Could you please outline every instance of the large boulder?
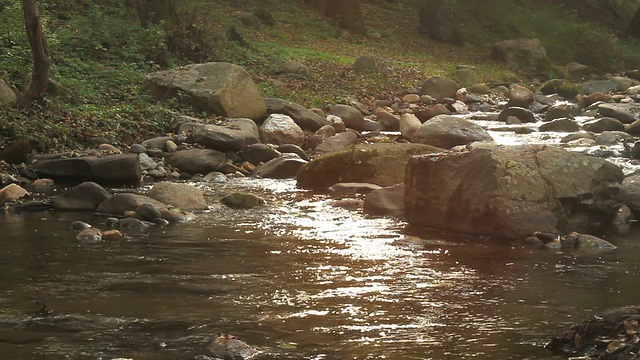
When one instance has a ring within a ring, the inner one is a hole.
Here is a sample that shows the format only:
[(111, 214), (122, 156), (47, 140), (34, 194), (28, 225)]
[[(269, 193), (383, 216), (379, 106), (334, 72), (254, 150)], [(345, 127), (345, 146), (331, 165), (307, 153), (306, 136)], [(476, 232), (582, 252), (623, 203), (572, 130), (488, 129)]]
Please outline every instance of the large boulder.
[(389, 186), (403, 182), (405, 165), (410, 157), (416, 155), (436, 153), (444, 150), (432, 146), (419, 144), (387, 144), (380, 143), (376, 144), (360, 145), (351, 147), (342, 151), (324, 155), (314, 159), (300, 169), (297, 179), (298, 187), (314, 189), (324, 189), (341, 182), (364, 182), (384, 186)]
[(540, 146), (487, 146), (475, 147), (470, 151), (441, 155), (413, 157), (408, 163), (405, 184), (406, 215), (410, 224), (420, 226), (476, 235), (484, 235), (509, 239), (523, 239), (533, 231), (560, 233), (582, 230), (588, 225), (610, 221), (615, 213), (617, 203), (615, 197), (623, 178), (622, 169), (607, 161), (554, 147)]
[(253, 120), (245, 118), (239, 118), (235, 119), (230, 119), (223, 124), (219, 125), (215, 124), (206, 124), (194, 130), (194, 141), (199, 144), (209, 149), (221, 151), (239, 151), (252, 144), (260, 143), (260, 136), (258, 128), (256, 124)]
[(95, 156), (86, 156), (66, 158), (38, 158), (34, 165), (34, 169), (40, 177), (45, 177), (57, 179), (76, 181), (81, 180), (112, 184), (126, 184), (137, 183), (140, 181), (142, 174), (139, 158), (136, 154), (115, 154), (117, 155)]
[(181, 171), (191, 174), (197, 174), (195, 173), (206, 174), (215, 171), (221, 163), (226, 162), (227, 158), (226, 154), (215, 150), (205, 149), (189, 149), (175, 152), (166, 158), (167, 163), (173, 167), (177, 168)]
[(190, 104), (199, 110), (211, 112), (221, 116), (237, 118), (247, 118), (255, 120), (262, 120), (266, 115), (266, 108), (264, 99), (248, 73), (244, 68), (233, 64), (221, 62), (212, 62), (201, 64), (192, 64), (169, 70), (150, 73), (144, 79), (142, 87), (156, 98), (161, 100), (182, 95), (186, 95)]
[(85, 182), (78, 185), (64, 193), (54, 198), (52, 202), (52, 207), (57, 210), (64, 211), (93, 211), (103, 202), (111, 196), (111, 195), (105, 188), (94, 182)]
[(200, 189), (192, 185), (182, 183), (160, 182), (153, 186), (153, 187), (146, 195), (161, 202), (178, 208), (183, 210), (192, 211), (208, 210), (208, 206), (204, 197), (204, 192)]
[(270, 114), (284, 114), (289, 116), (304, 130), (308, 130), (314, 132), (321, 128), (322, 126), (331, 124), (328, 120), (322, 116), (315, 113), (296, 103), (290, 101), (277, 98), (267, 98), (265, 101), (267, 108), (267, 112)]
[(455, 99), (457, 91), (460, 87), (457, 82), (448, 78), (437, 76), (433, 76), (426, 80), (422, 85), (420, 91), (422, 95), (428, 95), (432, 97), (437, 101), (441, 101), (445, 98), (450, 98)]
[(505, 63), (515, 70), (517, 70), (532, 74), (547, 73), (550, 68), (550, 63), (545, 50), (539, 39), (511, 39), (498, 42), (492, 46), (491, 53), (493, 59)]
[(413, 135), (412, 142), (431, 145), (436, 147), (448, 149), (460, 145), (465, 145), (476, 141), (485, 142), (493, 142), (493, 138), (480, 126), (470, 121), (448, 115), (438, 115), (421, 125)]
[(305, 140), (305, 136), (302, 130), (293, 120), (290, 116), (282, 114), (271, 114), (261, 126), (260, 130), (263, 136), (264, 142), (277, 145), (292, 144), (302, 146)]

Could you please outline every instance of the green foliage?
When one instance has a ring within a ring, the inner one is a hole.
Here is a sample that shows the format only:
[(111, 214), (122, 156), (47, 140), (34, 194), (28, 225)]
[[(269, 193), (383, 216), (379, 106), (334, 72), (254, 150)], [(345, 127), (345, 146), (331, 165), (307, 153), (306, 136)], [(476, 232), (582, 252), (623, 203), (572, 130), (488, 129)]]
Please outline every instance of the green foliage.
[[(571, 62), (579, 62), (601, 70), (610, 71), (616, 71), (624, 68), (624, 59), (633, 51), (604, 26), (586, 22), (580, 19), (577, 13), (558, 7), (550, 6), (540, 2), (531, 3), (510, 1), (502, 1), (499, 6), (490, 7), (490, 11), (485, 13), (472, 12), (465, 2), (457, 2), (458, 10), (463, 18), (464, 26), (461, 27), (464, 37), (473, 47), (482, 46), (486, 47), (498, 41), (517, 38), (537, 38), (541, 40), (552, 62), (563, 64)], [(628, 1), (623, 5), (630, 9), (637, 8), (639, 4), (635, 1)]]
[[(538, 2), (483, 0), (457, 2), (456, 14), (462, 16), (462, 29), (469, 44), (461, 48), (435, 43), (418, 34), (416, 13), (423, 0), (361, 2), (369, 32), (382, 33), (382, 40), (355, 36), (339, 31), (333, 22), (298, 0), (231, 1), (223, 0), (181, 0), (176, 24), (150, 23), (143, 27), (134, 0), (48, 0), (39, 4), (53, 61), (51, 75), (64, 89), (61, 95), (48, 97), (45, 107), (23, 112), (5, 107), (0, 110), (0, 138), (30, 138), (45, 147), (81, 147), (99, 138), (116, 144), (128, 137), (137, 138), (165, 133), (171, 116), (176, 113), (199, 115), (177, 98), (157, 104), (141, 92), (140, 85), (147, 72), (196, 62), (225, 61), (243, 66), (253, 75), (263, 96), (288, 99), (310, 107), (324, 107), (327, 103), (346, 102), (352, 99), (390, 98), (402, 88), (417, 86), (429, 76), (451, 74), (459, 64), (477, 65), (477, 74), (483, 80), (513, 80), (515, 75), (510, 71), (487, 61), (487, 45), (506, 38), (537, 37), (542, 40), (552, 61), (561, 64), (574, 61), (612, 70), (640, 66), (640, 43), (636, 41), (621, 41), (599, 26), (580, 22), (576, 14), (568, 14), (555, 8), (539, 6)], [(0, 77), (21, 91), (31, 71), (31, 52), (25, 35), (21, 3), (13, 0), (0, 0)], [(349, 68), (356, 58), (367, 53), (389, 60), (395, 75), (357, 74)], [(277, 20), (276, 26), (260, 25), (244, 26), (241, 19), (265, 8)], [(288, 60), (300, 61), (312, 69), (310, 75), (276, 74), (281, 64)], [(244, 47), (229, 40), (228, 33), (233, 27), (249, 44)], [(284, 85), (275, 85), (271, 78), (282, 81)]]

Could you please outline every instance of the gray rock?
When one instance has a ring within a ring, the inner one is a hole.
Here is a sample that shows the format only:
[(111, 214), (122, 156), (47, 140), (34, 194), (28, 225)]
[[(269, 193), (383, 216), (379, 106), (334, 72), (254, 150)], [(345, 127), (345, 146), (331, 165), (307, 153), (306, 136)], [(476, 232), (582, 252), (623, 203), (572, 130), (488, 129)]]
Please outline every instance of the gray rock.
[(163, 203), (183, 210), (192, 211), (199, 211), (209, 209), (204, 197), (204, 192), (200, 189), (192, 185), (181, 183), (165, 182), (161, 182), (154, 185), (152, 189), (148, 192), (148, 196)]
[(405, 166), (410, 156), (442, 152), (443, 150), (432, 146), (417, 144), (404, 143), (390, 144), (379, 143), (377, 144), (359, 145), (337, 152), (328, 154), (315, 158), (301, 169), (298, 174), (297, 183), (299, 187), (311, 189), (325, 189), (337, 183), (348, 182), (371, 183), (382, 186), (388, 186), (404, 182)]
[(215, 183), (225, 183), (229, 182), (227, 176), (220, 172), (215, 171), (217, 172), (212, 172), (206, 175), (202, 180), (202, 181), (206, 182)]
[(173, 222), (181, 220), (181, 216), (169, 210), (166, 205), (152, 198), (142, 195), (130, 193), (120, 193), (112, 196), (108, 199), (101, 203), (95, 211), (98, 213), (105, 214), (122, 216), (126, 211), (135, 211), (140, 205), (149, 203), (155, 206), (161, 213), (163, 218)]
[(637, 120), (640, 116), (640, 104), (628, 104), (606, 103), (598, 105), (598, 112), (601, 116), (606, 117), (611, 117), (617, 119), (625, 124), (630, 124)]
[(465, 145), (474, 142), (493, 142), (493, 138), (480, 126), (467, 120), (447, 115), (438, 115), (420, 126), (414, 134), (412, 142), (425, 144), (437, 147), (447, 149), (460, 145)]
[(605, 94), (611, 91), (616, 91), (616, 84), (608, 80), (599, 80), (597, 81), (591, 81), (584, 85), (580, 91), (580, 95), (587, 95), (598, 92), (605, 93)]
[(565, 118), (574, 118), (575, 112), (574, 105), (565, 103), (557, 104), (550, 106), (545, 115), (545, 121), (551, 121), (556, 119)]
[(157, 218), (161, 218), (162, 214), (160, 210), (154, 205), (150, 203), (145, 203), (138, 206), (135, 210), (141, 220), (152, 221)]
[[(325, 125), (319, 129), (313, 134), (306, 139), (304, 146), (307, 149), (312, 151), (316, 148), (327, 139), (336, 135), (336, 130), (334, 126), (329, 125)], [(342, 120), (339, 121), (342, 122)]]
[(225, 196), (221, 200), (222, 204), (231, 208), (238, 209), (246, 209), (263, 205), (267, 202), (259, 196), (247, 193), (236, 192)]
[(113, 229), (132, 233), (142, 233), (148, 231), (150, 227), (154, 223), (147, 222), (134, 218), (123, 218), (125, 219), (120, 219), (113, 223), (112, 226)]
[(80, 241), (84, 243), (98, 243), (102, 241), (102, 233), (99, 229), (90, 227), (81, 231), (77, 234), (76, 238)]
[(443, 77), (435, 76), (428, 79), (422, 84), (420, 92), (423, 95), (428, 95), (434, 98), (439, 102), (446, 98), (455, 98), (457, 90), (461, 87), (453, 80)]
[(97, 183), (91, 182), (85, 182), (78, 185), (66, 192), (54, 198), (52, 202), (52, 207), (57, 210), (64, 211), (93, 211), (103, 202), (111, 196), (107, 190)]
[(191, 174), (201, 173), (202, 175), (216, 170), (220, 164), (225, 162), (227, 158), (226, 154), (215, 150), (205, 149), (190, 149), (177, 151), (166, 158), (167, 163), (175, 168), (177, 168), (184, 172)]
[[(543, 147), (532, 146), (489, 146), (477, 147), (470, 151), (445, 155), (413, 157), (409, 162), (405, 181), (407, 219), (411, 225), (478, 235), (487, 235), (501, 238), (522, 239), (535, 230), (552, 233), (563, 233), (574, 231), (574, 226), (585, 226), (613, 218), (616, 210), (615, 195), (619, 189), (623, 177), (621, 168), (607, 161), (549, 146)], [(576, 222), (577, 218), (585, 220), (580, 223)]]
[(533, 104), (535, 97), (533, 92), (529, 89), (527, 87), (516, 84), (514, 84), (509, 87), (507, 107), (520, 107), (527, 108)]
[(294, 121), (290, 116), (282, 114), (271, 114), (260, 127), (261, 132), (265, 143), (278, 145), (291, 144), (302, 146), (305, 140), (305, 136), (302, 130)]
[(268, 114), (284, 114), (290, 116), (303, 130), (316, 131), (322, 126), (331, 124), (324, 117), (311, 111), (300, 105), (290, 101), (276, 98), (267, 98), (265, 101)]
[(365, 214), (388, 216), (400, 218), (404, 218), (404, 209), (405, 205), (404, 194), (405, 188), (403, 183), (376, 190), (374, 190), (366, 195), (364, 202), (364, 210)]
[(306, 152), (300, 147), (296, 145), (292, 144), (285, 144), (277, 147), (276, 150), (283, 154), (287, 153), (291, 153), (296, 154), (302, 159), (306, 161), (310, 161), (310, 158)]
[(393, 74), (393, 70), (389, 66), (386, 60), (373, 55), (363, 55), (356, 59), (352, 67), (355, 71), (362, 72), (373, 72), (382, 74), (387, 75)]
[(355, 133), (348, 131), (349, 132), (340, 133), (326, 139), (319, 145), (313, 150), (317, 153), (325, 154), (342, 150), (351, 146), (358, 143), (358, 137)]
[(155, 169), (158, 165), (150, 156), (145, 153), (141, 153), (137, 155), (140, 161), (141, 170), (146, 171)]
[(280, 67), (276, 73), (285, 74), (310, 75), (310, 69), (305, 65), (297, 61), (285, 61)]
[(500, 112), (497, 121), (504, 122), (506, 123), (509, 117), (514, 117), (518, 119), (522, 123), (531, 123), (537, 121), (535, 115), (530, 110), (520, 107), (509, 107)]
[(381, 124), (383, 131), (399, 131), (400, 127), (400, 118), (387, 111), (380, 108), (375, 114), (377, 121)]
[(247, 161), (256, 166), (261, 163), (265, 163), (273, 159), (280, 157), (282, 153), (265, 144), (253, 144), (244, 149), (241, 154), (241, 158), (243, 161)]
[(303, 160), (296, 154), (286, 154), (258, 166), (253, 173), (254, 176), (265, 178), (276, 178), (280, 179), (287, 178), (295, 178), (301, 167), (308, 163), (308, 161)]
[(571, 119), (555, 119), (554, 121), (548, 122), (544, 124), (539, 127), (539, 131), (546, 132), (575, 132), (580, 130), (580, 125), (577, 124), (577, 122)]
[(143, 82), (143, 88), (159, 100), (163, 100), (169, 97), (176, 97), (181, 94), (186, 95), (190, 104), (199, 110), (211, 112), (221, 116), (233, 118), (247, 118), (255, 120), (262, 120), (266, 115), (266, 108), (264, 99), (251, 78), (250, 74), (240, 66), (221, 62), (211, 62), (213, 63), (187, 65), (174, 69), (147, 74)]
[(173, 140), (172, 139), (172, 137), (166, 136), (160, 136), (162, 137), (157, 137), (145, 140), (140, 144), (145, 147), (147, 149), (153, 149), (151, 148), (159, 149), (165, 151), (167, 151), (166, 145), (167, 141)]
[(341, 118), (347, 128), (350, 128), (359, 131), (364, 131), (364, 117), (360, 111), (354, 107), (349, 105), (338, 104), (332, 106), (327, 110), (327, 114), (337, 116)]
[(45, 159), (40, 159), (34, 164), (34, 168), (40, 177), (45, 177), (57, 179), (64, 179), (93, 181), (98, 183), (125, 184), (138, 183), (142, 175), (142, 171), (137, 154), (117, 154), (115, 155), (108, 155), (99, 157), (95, 156), (88, 156), (69, 158)]
[(619, 193), (617, 197), (620, 202), (624, 202), (631, 210), (635, 214), (640, 214), (640, 174), (634, 174), (625, 178), (622, 183)]
[(221, 151), (239, 151), (252, 144), (260, 143), (260, 136), (258, 128), (256, 124), (253, 120), (244, 118), (228, 119), (223, 125), (207, 124), (194, 131), (194, 141), (199, 144), (209, 149)]
[(614, 118), (606, 117), (601, 118), (597, 119), (584, 123), (582, 127), (584, 130), (596, 133), (602, 133), (606, 131), (624, 131), (625, 127), (623, 123), (618, 120)]
[(244, 342), (231, 335), (225, 335), (221, 334), (208, 345), (208, 348), (211, 353), (218, 358), (226, 360), (249, 360), (254, 358), (260, 352), (255, 348), (250, 346)]
[(85, 222), (81, 221), (75, 221), (70, 224), (71, 229), (78, 231), (81, 231), (92, 227), (91, 225)]
[(132, 146), (131, 144), (130, 150), (132, 153), (137, 154), (145, 153), (147, 151), (146, 147), (145, 147), (140, 144), (133, 144)]
[(399, 129), (402, 137), (410, 141), (413, 141), (414, 137), (416, 131), (421, 127), (422, 123), (415, 115), (411, 114), (404, 114), (400, 116)]

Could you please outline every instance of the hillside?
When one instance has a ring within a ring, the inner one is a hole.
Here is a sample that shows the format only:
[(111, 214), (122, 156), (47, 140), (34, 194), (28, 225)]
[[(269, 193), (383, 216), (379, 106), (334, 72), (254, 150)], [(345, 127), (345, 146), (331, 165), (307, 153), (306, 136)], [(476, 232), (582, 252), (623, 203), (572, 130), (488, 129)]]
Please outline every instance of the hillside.
[[(224, 61), (239, 64), (249, 71), (265, 97), (282, 97), (309, 107), (319, 107), (356, 98), (371, 106), (372, 100), (390, 98), (406, 87), (418, 86), (430, 75), (451, 75), (459, 64), (472, 65), (481, 81), (494, 83), (529, 82), (528, 75), (515, 73), (490, 59), (489, 44), (505, 38), (540, 35), (551, 58), (558, 65), (549, 77), (560, 76), (564, 64), (580, 54), (596, 55), (611, 68), (602, 71), (619, 71), (636, 66), (640, 47), (637, 42), (620, 42), (603, 27), (579, 22), (577, 16), (567, 16), (554, 7), (539, 7), (534, 11), (517, 1), (505, 1), (499, 12), (482, 15), (468, 9), (459, 17), (467, 22), (462, 29), (468, 41), (462, 46), (445, 45), (427, 38), (420, 32), (418, 18), (422, 1), (363, 1), (362, 8), (368, 36), (356, 36), (339, 29), (333, 20), (299, 1), (212, 1), (184, 0), (171, 21), (142, 24), (139, 12), (131, 1), (52, 0), (40, 5), (53, 60), (51, 78), (59, 84), (49, 95), (46, 107), (30, 112), (20, 112), (6, 105), (2, 111), (4, 120), (0, 128), (0, 147), (15, 138), (28, 138), (36, 141), (43, 149), (91, 146), (99, 142), (129, 143), (143, 137), (166, 132), (169, 119), (176, 112), (206, 117), (212, 114), (198, 114), (177, 101), (158, 104), (140, 91), (141, 80), (147, 72), (195, 62)], [(24, 90), (31, 68), (31, 55), (22, 25), (20, 3), (0, 1), (2, 12), (0, 31), (0, 76), (17, 91)], [(366, 54), (373, 54), (387, 60), (394, 71), (393, 75), (359, 74), (352, 71), (351, 66), (357, 57)], [(301, 62), (311, 70), (308, 74), (277, 74), (281, 66), (287, 59)], [(274, 23), (256, 20), (256, 13), (266, 14)]]

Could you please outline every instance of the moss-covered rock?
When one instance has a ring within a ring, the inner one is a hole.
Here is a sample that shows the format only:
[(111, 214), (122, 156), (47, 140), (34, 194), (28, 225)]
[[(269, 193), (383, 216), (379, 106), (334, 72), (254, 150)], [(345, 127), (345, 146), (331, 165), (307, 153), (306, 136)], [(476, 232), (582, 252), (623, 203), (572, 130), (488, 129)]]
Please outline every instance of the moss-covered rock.
[(553, 79), (544, 83), (539, 91), (544, 95), (548, 95), (556, 93), (566, 99), (572, 99), (576, 97), (580, 92), (582, 84), (574, 83), (567, 80), (561, 79)]

